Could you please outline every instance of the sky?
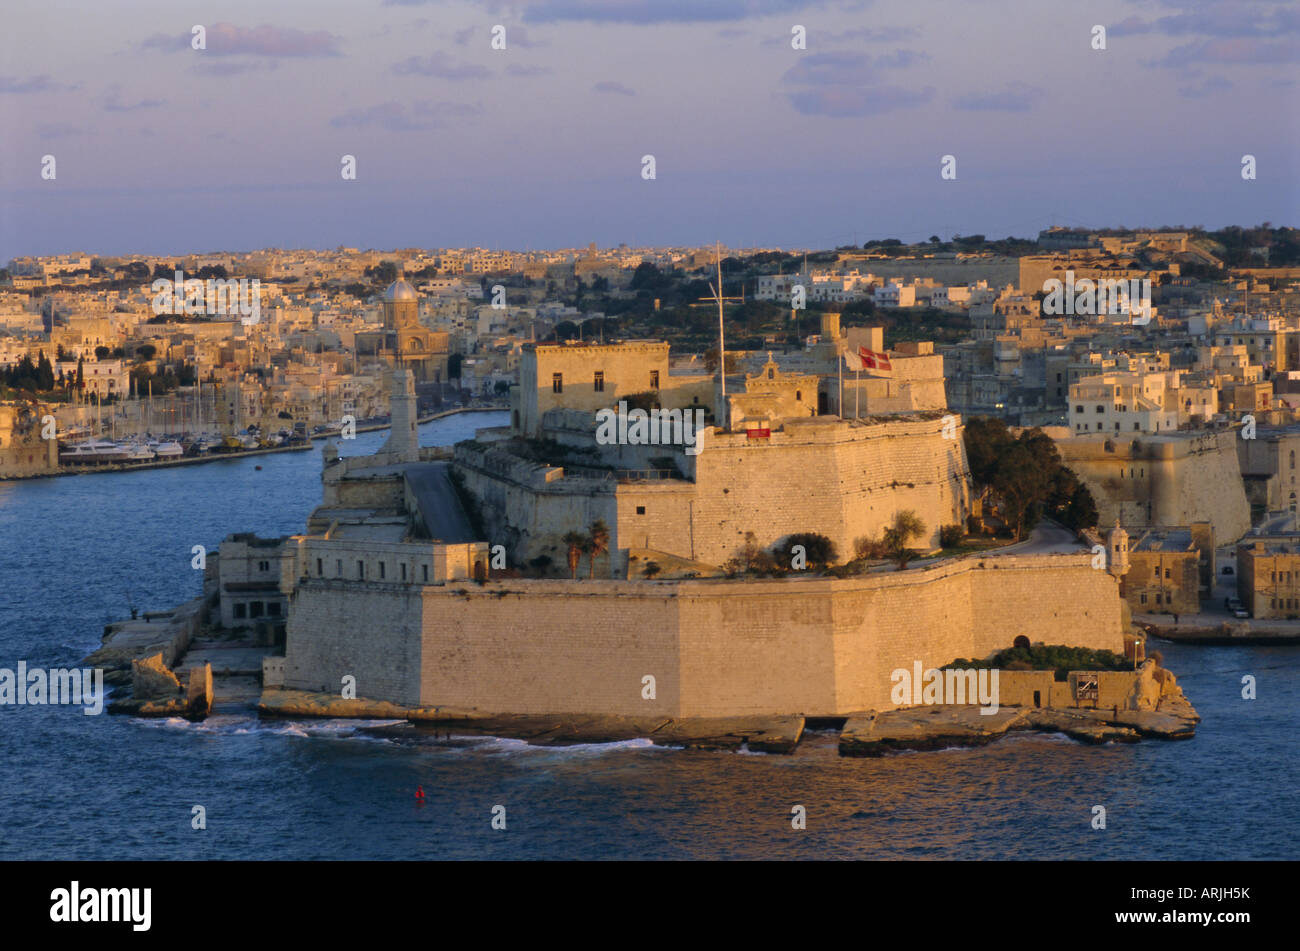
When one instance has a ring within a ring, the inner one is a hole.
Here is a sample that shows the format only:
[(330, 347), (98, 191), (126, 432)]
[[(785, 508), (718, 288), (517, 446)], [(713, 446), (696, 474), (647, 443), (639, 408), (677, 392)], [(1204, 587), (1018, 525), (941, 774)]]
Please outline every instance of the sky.
[[(1031, 237), (1045, 227), (1300, 225), (1300, 3), (1259, 0), (573, 0), (469, 3), (428, 0), (8, 0), (0, 49), (0, 262), (25, 253), (164, 254), (282, 248), (478, 246), (513, 249), (663, 245), (824, 248), (887, 237), (911, 241), (962, 234)], [(1244, 155), (1255, 156), (1255, 179), (1242, 179)], [(344, 155), (355, 156), (356, 179), (341, 175)], [(941, 177), (944, 155), (954, 158), (955, 178)], [(505, 49), (492, 48), (496, 26), (504, 27)], [(205, 49), (193, 49), (195, 25), (203, 27)], [(1105, 27), (1105, 49), (1095, 49), (1095, 26)], [(644, 178), (644, 156), (654, 156), (654, 178)]]

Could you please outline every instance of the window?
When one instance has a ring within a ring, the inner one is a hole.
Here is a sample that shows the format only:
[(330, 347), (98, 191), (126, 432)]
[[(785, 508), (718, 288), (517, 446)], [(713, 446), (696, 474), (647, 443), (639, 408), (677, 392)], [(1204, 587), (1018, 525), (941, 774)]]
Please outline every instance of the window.
[(1171, 576), (1171, 569), (1166, 567), (1165, 572), (1165, 578), (1170, 580)]
[(246, 605), (242, 603), (235, 603), (233, 610), (233, 614), (236, 619), (242, 619), (246, 617)]
[(258, 571), (265, 572), (270, 570), (270, 565), (268, 561), (258, 561)]
[(426, 565), (422, 565), (423, 581), (427, 583), (429, 579), (429, 571), (427, 563)]
[(1140, 601), (1142, 604), (1146, 604), (1148, 599), (1146, 594), (1143, 592), (1140, 596)]
[(1156, 597), (1156, 604), (1159, 605), (1163, 603), (1161, 594), (1157, 592)]
[(316, 558), (316, 568), (318, 577), (323, 577), (323, 560), (320, 558)]
[(1104, 405), (1096, 405), (1096, 413), (1100, 414), (1104, 412)]
[(1157, 565), (1154, 570), (1154, 575), (1155, 579), (1159, 580), (1160, 576), (1160, 567)]
[(562, 393), (562, 373), (552, 373), (552, 385), (553, 393), (557, 394)]
[(267, 602), (267, 612), (268, 616), (279, 617), (281, 613), (281, 604), (278, 602)]
[(1076, 406), (1076, 413), (1083, 413), (1084, 411), (1084, 407), (1080, 405), (1081, 406)]
[(644, 515), (646, 511), (645, 506), (636, 506), (636, 515)]
[(401, 563), (400, 570), (401, 579), (404, 583), (407, 578), (407, 567), (405, 563)]
[(341, 577), (343, 572), (342, 569), (342, 563), (341, 559), (336, 559), (336, 576)]
[(796, 390), (796, 401), (800, 401), (802, 400), (802, 396), (801, 391)]
[(594, 391), (599, 392), (604, 392), (604, 376), (603, 371), (594, 371)]
[(380, 561), (378, 566), (379, 568), (379, 578), (384, 580), (386, 573), (386, 566), (384, 562)]
[(660, 386), (659, 370), (653, 370), (650, 374), (650, 388), (654, 390), (658, 390)]
[(364, 579), (365, 575), (364, 560), (357, 560), (357, 574), (359, 579)]
[(249, 618), (258, 618), (263, 616), (264, 612), (264, 603), (260, 601), (254, 601), (249, 603)]

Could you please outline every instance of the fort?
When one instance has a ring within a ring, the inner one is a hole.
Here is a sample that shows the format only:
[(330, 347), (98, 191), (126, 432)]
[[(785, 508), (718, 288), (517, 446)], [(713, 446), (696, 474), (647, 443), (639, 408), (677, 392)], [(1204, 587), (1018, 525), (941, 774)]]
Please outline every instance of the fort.
[[(271, 540), (232, 534), (210, 560), (204, 596), (225, 629), (257, 628), (284, 653), (264, 660), (261, 710), (269, 715), (398, 716), (413, 719), (512, 723), (540, 717), (553, 737), (557, 722), (618, 722), (633, 735), (664, 730), (664, 724), (775, 719), (773, 749), (800, 735), (806, 718), (842, 721), (894, 707), (892, 671), (939, 668), (959, 657), (982, 658), (1017, 643), (1060, 644), (1133, 656), (1134, 668), (1112, 689), (1114, 711), (1156, 709), (1134, 686), (1143, 675), (1117, 571), (1099, 570), (1088, 544), (987, 551), (962, 557), (924, 558), (908, 571), (880, 563), (840, 573), (791, 571), (760, 578), (736, 569), (749, 551), (776, 549), (792, 537), (825, 537), (830, 567), (851, 561), (860, 540), (877, 538), (903, 510), (920, 517), (920, 554), (938, 553), (940, 528), (964, 525), (973, 505), (960, 423), (925, 384), (942, 362), (920, 348), (890, 355), (917, 387), (875, 386), (864, 392), (868, 415), (850, 418), (818, 412), (831, 387), (840, 406), (838, 360), (851, 343), (830, 314), (823, 348), (784, 370), (771, 355), (728, 373), (726, 390), (708, 374), (672, 372), (666, 344), (651, 342), (525, 347), (509, 426), (485, 430), (454, 447), (420, 448), (415, 427), (414, 372), (398, 366), (391, 371), (392, 431), (374, 455), (343, 458), (331, 442), (322, 449), (322, 498), (302, 533)], [(682, 445), (614, 444), (596, 438), (599, 414), (624, 400), (705, 414), (711, 424), (696, 434), (695, 454)], [(1006, 681), (1033, 708), (1076, 698), (1047, 671), (1048, 682)], [(849, 746), (876, 749), (874, 718)], [(576, 577), (584, 553), (589, 577)], [(1019, 721), (998, 715), (999, 730)]]
[(1069, 435), (1052, 431), (1063, 460), (1083, 481), (1096, 499), (1101, 526), (1118, 521), (1129, 529), (1211, 522), (1221, 542), (1239, 539), (1251, 529), (1251, 509), (1243, 481), (1237, 434), (1232, 430), (1177, 432), (1153, 434), (1113, 434)]

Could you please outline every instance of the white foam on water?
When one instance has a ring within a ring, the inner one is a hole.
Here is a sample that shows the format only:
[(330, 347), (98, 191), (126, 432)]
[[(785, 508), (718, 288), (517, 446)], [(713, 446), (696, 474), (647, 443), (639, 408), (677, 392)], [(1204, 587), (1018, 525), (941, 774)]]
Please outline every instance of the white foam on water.
[(474, 753), (510, 756), (526, 755), (562, 759), (596, 756), (627, 750), (663, 749), (647, 738), (639, 738), (599, 743), (582, 743), (559, 745), (538, 745), (516, 738), (489, 736), (452, 734), (449, 738), (458, 745), (445, 748), (447, 753)]

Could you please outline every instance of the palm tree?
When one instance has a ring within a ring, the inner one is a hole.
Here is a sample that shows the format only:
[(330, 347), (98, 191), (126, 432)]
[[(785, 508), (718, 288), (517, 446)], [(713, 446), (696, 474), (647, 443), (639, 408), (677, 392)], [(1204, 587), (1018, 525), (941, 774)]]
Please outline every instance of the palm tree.
[(586, 544), (586, 538), (581, 533), (570, 531), (563, 536), (562, 540), (567, 548), (567, 557), (572, 579), (576, 580), (576, 574), (582, 552)]
[(588, 547), (590, 558), (590, 577), (594, 579), (594, 570), (596, 557), (608, 551), (610, 536), (610, 530), (603, 520), (598, 519), (590, 525), (588, 540)]

